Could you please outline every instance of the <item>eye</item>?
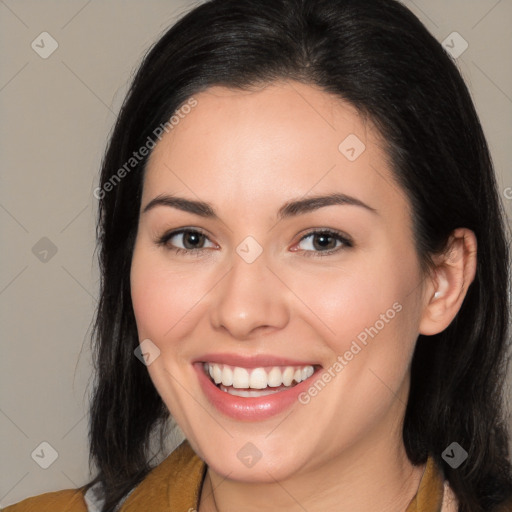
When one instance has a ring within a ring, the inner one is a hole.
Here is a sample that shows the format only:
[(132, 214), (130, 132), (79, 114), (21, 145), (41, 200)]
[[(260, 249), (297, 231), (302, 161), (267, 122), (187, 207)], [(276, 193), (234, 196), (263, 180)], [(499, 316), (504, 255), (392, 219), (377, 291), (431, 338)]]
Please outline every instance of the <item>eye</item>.
[(313, 231), (302, 237), (297, 245), (298, 249), (304, 251), (304, 256), (326, 256), (340, 251), (344, 247), (353, 247), (352, 241), (347, 237), (333, 230), (324, 230), (326, 229)]
[(165, 234), (157, 240), (157, 244), (165, 247), (177, 253), (200, 253), (206, 249), (216, 247), (216, 245), (212, 243), (204, 233), (196, 229), (179, 229)]

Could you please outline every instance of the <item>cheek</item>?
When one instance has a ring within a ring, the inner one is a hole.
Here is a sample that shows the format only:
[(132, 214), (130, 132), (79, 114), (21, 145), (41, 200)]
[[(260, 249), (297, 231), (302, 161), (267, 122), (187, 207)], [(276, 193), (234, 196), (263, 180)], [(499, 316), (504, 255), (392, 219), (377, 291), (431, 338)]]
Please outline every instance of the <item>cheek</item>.
[(317, 317), (317, 323), (323, 326), (322, 330), (328, 334), (328, 338), (335, 340), (337, 352), (346, 350), (346, 344), (357, 337), (361, 333), (363, 339), (365, 330), (375, 325), (381, 330), (395, 320), (396, 314), (415, 298), (414, 290), (419, 280), (417, 268), (414, 259), (407, 261), (398, 261), (390, 256), (381, 255), (369, 261), (362, 259), (351, 261), (338, 268), (327, 269), (322, 273), (316, 273), (312, 276), (302, 274), (296, 281), (293, 288), (302, 301)]
[(188, 331), (200, 312), (200, 300), (207, 291), (206, 279), (190, 279), (190, 272), (186, 273), (170, 270), (171, 266), (165, 263), (165, 259), (158, 252), (136, 246), (132, 262), (131, 273), (131, 296), (140, 340), (149, 338), (162, 350), (167, 347), (172, 348), (167, 341), (172, 340), (179, 341)]
[(185, 272), (169, 271), (170, 266), (162, 253), (142, 244), (135, 247), (130, 276), (132, 300), (139, 340), (149, 339), (160, 349), (160, 357), (156, 358), (147, 368), (152, 382), (176, 421), (187, 431), (191, 431), (185, 411), (201, 414), (201, 410), (194, 412), (195, 402), (191, 401), (188, 393), (184, 393), (180, 383), (192, 377), (182, 371), (190, 371), (185, 351), (186, 341), (198, 322), (198, 316), (204, 315), (201, 299), (207, 291), (206, 279), (190, 279), (190, 271), (185, 280)]
[[(331, 374), (336, 376), (334, 387), (340, 402), (367, 403), (370, 397), (379, 398), (374, 405), (386, 403), (388, 388), (382, 384), (381, 380), (392, 389), (398, 390), (409, 365), (417, 338), (420, 313), (418, 297), (422, 287), (418, 286), (421, 281), (419, 266), (413, 249), (404, 248), (398, 250), (390, 245), (378, 254), (359, 255), (355, 258), (312, 278), (297, 280), (297, 295), (301, 294), (304, 303), (315, 313), (318, 332), (324, 333), (324, 340), (329, 349)], [(353, 397), (345, 396), (349, 389)]]
[[(326, 367), (327, 378), (326, 393), (316, 391), (324, 385), (312, 386), (302, 398), (311, 405), (312, 415), (321, 423), (335, 426), (333, 435), (345, 439), (360, 436), (364, 428), (369, 428), (383, 416), (390, 407), (400, 405), (396, 398), (404, 385), (418, 332), (419, 314), (418, 301), (420, 274), (414, 254), (397, 259), (391, 249), (366, 260), (362, 258), (345, 265), (342, 270), (333, 269), (325, 274), (325, 278), (317, 275), (315, 280), (305, 279), (300, 286), (303, 301), (315, 313), (317, 330), (325, 334), (323, 339), (329, 348), (330, 355)], [(324, 397), (316, 400), (316, 395)], [(405, 396), (399, 400), (407, 401)]]

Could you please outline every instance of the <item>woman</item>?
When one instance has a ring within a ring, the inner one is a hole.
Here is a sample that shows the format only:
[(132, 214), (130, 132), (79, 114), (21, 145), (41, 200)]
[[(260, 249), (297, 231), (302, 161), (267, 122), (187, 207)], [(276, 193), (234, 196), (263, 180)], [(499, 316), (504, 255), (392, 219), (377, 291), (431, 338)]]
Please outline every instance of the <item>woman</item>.
[[(98, 476), (86, 486), (32, 498), (6, 509), (10, 512), (33, 510), (170, 511), (294, 510), (365, 511), (512, 511), (512, 479), (503, 396), (508, 326), (508, 254), (495, 180), (487, 146), (467, 88), (450, 58), (416, 18), (395, 0), (214, 0), (198, 6), (169, 30), (145, 58), (121, 111), (106, 154), (98, 189), (102, 292), (95, 326), (97, 382), (91, 409), (90, 455)], [(175, 421), (187, 439), (160, 464), (150, 464), (150, 437), (161, 426), (161, 440), (169, 417)]]

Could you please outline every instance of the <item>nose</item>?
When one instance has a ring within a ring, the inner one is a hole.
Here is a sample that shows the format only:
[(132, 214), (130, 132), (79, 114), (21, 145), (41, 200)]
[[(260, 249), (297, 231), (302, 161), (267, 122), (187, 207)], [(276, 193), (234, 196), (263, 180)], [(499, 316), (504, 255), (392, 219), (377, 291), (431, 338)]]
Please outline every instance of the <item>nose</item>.
[(241, 340), (248, 340), (255, 336), (276, 331), (285, 327), (289, 321), (289, 299), (288, 290), (272, 271), (268, 268), (266, 259), (262, 256), (252, 263), (248, 263), (234, 253), (232, 257), (232, 264), (231, 269), (228, 273), (214, 289), (213, 303), (211, 309), (211, 324), (214, 329), (227, 331), (234, 338)]

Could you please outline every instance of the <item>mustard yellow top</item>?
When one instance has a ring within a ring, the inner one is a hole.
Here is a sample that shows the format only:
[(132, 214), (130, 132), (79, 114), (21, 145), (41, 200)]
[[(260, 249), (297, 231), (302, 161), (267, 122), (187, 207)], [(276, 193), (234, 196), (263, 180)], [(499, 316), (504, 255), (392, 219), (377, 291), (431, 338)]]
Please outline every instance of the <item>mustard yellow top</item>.
[[(142, 482), (134, 489), (120, 508), (120, 512), (185, 512), (198, 509), (200, 492), (206, 471), (206, 464), (195, 453), (186, 439), (169, 456), (150, 472)], [(18, 503), (3, 509), (4, 512), (88, 512), (83, 493), (80, 489), (67, 489), (60, 491), (47, 493), (26, 499)], [(444, 484), (442, 475), (433, 458), (429, 457), (416, 495), (405, 512), (441, 512), (443, 506)], [(512, 507), (505, 506), (503, 512), (512, 511)], [(443, 510), (456, 510), (456, 508), (446, 507)]]

